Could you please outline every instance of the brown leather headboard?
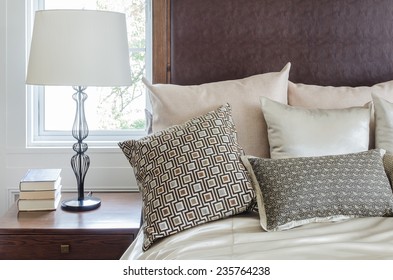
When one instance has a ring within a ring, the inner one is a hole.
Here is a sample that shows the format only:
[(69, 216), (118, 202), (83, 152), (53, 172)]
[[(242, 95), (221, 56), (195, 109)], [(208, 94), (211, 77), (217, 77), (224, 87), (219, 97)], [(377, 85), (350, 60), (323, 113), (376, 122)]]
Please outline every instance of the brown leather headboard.
[(280, 70), (288, 62), (292, 63), (290, 74), (290, 81), (312, 84), (341, 86), (345, 85), (350, 86), (369, 85), (393, 79), (393, 1), (389, 0), (171, 0), (171, 16), (170, 71), (171, 83), (185, 85), (240, 78), (255, 74)]

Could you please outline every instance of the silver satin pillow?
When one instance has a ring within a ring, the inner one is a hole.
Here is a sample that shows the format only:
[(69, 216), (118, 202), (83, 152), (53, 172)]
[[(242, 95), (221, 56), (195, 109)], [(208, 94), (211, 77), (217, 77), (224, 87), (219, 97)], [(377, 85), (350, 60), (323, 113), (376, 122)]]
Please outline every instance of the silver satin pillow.
[(367, 104), (363, 107), (354, 107), (342, 109), (308, 109), (286, 105), (274, 101), (264, 97), (260, 97), (261, 105), (268, 129), (268, 137), (270, 148), (271, 158), (282, 158), (333, 155), (359, 152), (368, 150), (369, 144), (369, 131), (371, 112), (371, 104)]

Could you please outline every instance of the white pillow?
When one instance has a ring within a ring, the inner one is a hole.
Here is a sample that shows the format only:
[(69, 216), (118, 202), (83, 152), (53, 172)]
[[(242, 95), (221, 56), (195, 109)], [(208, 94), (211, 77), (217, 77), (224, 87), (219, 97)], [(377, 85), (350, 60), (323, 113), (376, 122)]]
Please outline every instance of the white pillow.
[(268, 136), (270, 147), (271, 158), (279, 158), (302, 157), (345, 154), (358, 152), (368, 150), (369, 142), (369, 126), (371, 111), (371, 102), (364, 107), (354, 107), (342, 109), (308, 109), (281, 104), (261, 96), (261, 105), (268, 129)]
[(389, 154), (393, 153), (393, 103), (391, 103), (373, 93), (372, 98), (373, 98), (375, 114), (375, 144), (376, 148), (385, 149)]
[(266, 126), (260, 107), (259, 96), (265, 96), (282, 103), (287, 103), (287, 98), (288, 78), (290, 67), (290, 62), (280, 72), (276, 72), (261, 74), (242, 79), (210, 83), (200, 85), (184, 86), (165, 84), (158, 84), (152, 85), (145, 80), (143, 80), (150, 91), (153, 113), (153, 133), (176, 124), (180, 124), (193, 117), (204, 114), (226, 103), (230, 104), (232, 108), (233, 119), (238, 133), (238, 142), (244, 149), (247, 154), (263, 157), (269, 157), (269, 150)]

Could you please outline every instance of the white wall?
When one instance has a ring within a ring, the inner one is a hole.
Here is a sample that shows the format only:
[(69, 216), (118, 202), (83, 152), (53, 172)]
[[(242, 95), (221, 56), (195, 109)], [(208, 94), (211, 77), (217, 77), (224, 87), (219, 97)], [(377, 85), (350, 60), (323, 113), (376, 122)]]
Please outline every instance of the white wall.
[(6, 0), (0, 0), (0, 213), (3, 213), (6, 208), (7, 199), (5, 186), (6, 162), (6, 98), (6, 65), (5, 61), (6, 55), (6, 44), (5, 40), (6, 34)]
[[(25, 34), (25, 0), (0, 0), (0, 136), (0, 216), (9, 208), (10, 193), (18, 189), (19, 180), (29, 168), (62, 168), (63, 190), (76, 190), (76, 182), (70, 164), (70, 159), (73, 153), (71, 146), (66, 148), (26, 148), (26, 90), (25, 81), (26, 57)], [(111, 148), (90, 148), (87, 152), (91, 160), (90, 168), (86, 176), (85, 190), (102, 191), (137, 191), (136, 183), (131, 168), (118, 147)], [(70, 87), (70, 99), (72, 92)]]

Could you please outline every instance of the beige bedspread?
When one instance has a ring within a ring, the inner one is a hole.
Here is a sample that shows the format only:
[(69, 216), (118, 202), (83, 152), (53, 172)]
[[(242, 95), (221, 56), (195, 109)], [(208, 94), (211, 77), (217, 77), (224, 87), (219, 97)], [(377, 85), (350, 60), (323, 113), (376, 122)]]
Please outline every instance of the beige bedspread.
[(281, 232), (265, 232), (261, 229), (258, 215), (251, 214), (237, 216), (199, 226), (163, 239), (158, 242), (145, 252), (142, 251), (142, 236), (141, 232), (124, 254), (121, 259), (222, 259), (269, 259), (273, 260), (286, 259), (323, 259), (327, 260), (336, 259), (393, 259), (393, 218), (360, 218), (334, 223), (316, 223)]

